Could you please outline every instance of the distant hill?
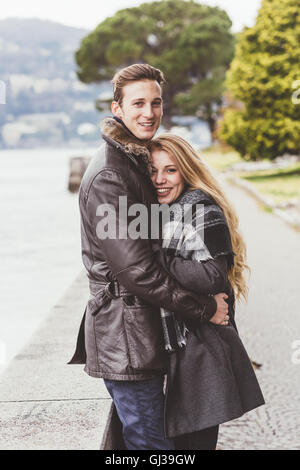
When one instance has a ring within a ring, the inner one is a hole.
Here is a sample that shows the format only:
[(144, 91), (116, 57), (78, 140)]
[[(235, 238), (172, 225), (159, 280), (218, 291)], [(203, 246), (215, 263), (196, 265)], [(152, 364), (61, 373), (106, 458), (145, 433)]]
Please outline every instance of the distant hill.
[(0, 36), (6, 40), (26, 45), (37, 45), (39, 46), (48, 42), (56, 42), (76, 45), (81, 39), (85, 35), (89, 32), (89, 30), (80, 28), (67, 26), (62, 24), (47, 20), (42, 20), (37, 18), (27, 19), (19, 18), (8, 18), (0, 21)]
[(71, 141), (75, 142), (80, 141), (93, 142), (101, 137), (98, 126), (101, 115), (95, 108), (95, 101), (99, 95), (103, 93), (107, 96), (111, 91), (111, 84), (91, 85), (85, 85), (78, 81), (76, 74), (76, 65), (74, 59), (74, 54), (80, 44), (81, 39), (88, 34), (88, 30), (72, 27), (46, 20), (32, 19), (9, 18), (0, 21), (0, 80), (4, 82), (6, 87), (6, 105), (0, 104), (0, 148), (23, 147), (42, 145), (59, 145)]
[(36, 76), (57, 77), (65, 77), (69, 75), (70, 67), (74, 68), (74, 61), (73, 56), (74, 52), (79, 46), (81, 40), (89, 31), (84, 29), (76, 28), (67, 26), (46, 20), (32, 19), (8, 18), (0, 21), (0, 75), (11, 73), (29, 73)]

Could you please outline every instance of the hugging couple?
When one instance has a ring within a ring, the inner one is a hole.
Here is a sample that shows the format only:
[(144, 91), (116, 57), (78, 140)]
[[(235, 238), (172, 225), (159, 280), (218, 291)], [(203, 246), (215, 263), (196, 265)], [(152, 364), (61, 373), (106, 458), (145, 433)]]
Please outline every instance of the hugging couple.
[[(77, 347), (70, 364), (85, 364), (85, 372), (93, 377), (102, 378), (113, 401), (121, 425), (125, 448), (131, 450), (212, 450), (216, 448), (219, 426), (265, 403), (250, 360), (239, 336), (234, 318), (235, 300), (248, 295), (245, 274), (247, 268), (245, 244), (238, 228), (238, 219), (232, 206), (208, 167), (187, 141), (169, 132), (154, 137), (160, 125), (163, 112), (162, 88), (165, 80), (162, 71), (147, 64), (134, 64), (119, 71), (113, 78), (114, 96), (111, 109), (113, 117), (104, 119), (101, 125), (104, 143), (90, 163), (83, 177), (79, 194), (83, 261), (89, 279), (90, 295), (77, 339)], [(129, 206), (142, 203), (150, 210), (152, 204), (167, 204), (171, 209), (176, 206), (173, 223), (178, 222), (187, 204), (191, 209), (190, 224), (182, 226), (182, 233), (164, 240), (164, 226), (158, 238), (97, 237), (97, 225), (102, 217), (96, 209), (108, 203), (118, 216), (119, 198), (125, 196)]]

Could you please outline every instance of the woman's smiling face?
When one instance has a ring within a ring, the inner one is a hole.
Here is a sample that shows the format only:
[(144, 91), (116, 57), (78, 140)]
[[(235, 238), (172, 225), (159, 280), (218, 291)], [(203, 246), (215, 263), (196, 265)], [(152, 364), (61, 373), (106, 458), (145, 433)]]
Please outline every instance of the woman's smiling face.
[(151, 155), (152, 159), (152, 171), (151, 178), (157, 192), (158, 202), (162, 204), (164, 203), (169, 204), (176, 200), (183, 191), (185, 184), (184, 180), (172, 156), (164, 150), (157, 149), (152, 151)]

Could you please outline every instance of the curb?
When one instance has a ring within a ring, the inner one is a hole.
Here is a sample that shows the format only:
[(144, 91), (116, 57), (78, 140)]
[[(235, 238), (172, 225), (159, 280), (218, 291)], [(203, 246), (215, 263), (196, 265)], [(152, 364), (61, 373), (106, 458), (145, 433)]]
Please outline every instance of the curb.
[(273, 214), (274, 214), (290, 225), (293, 229), (300, 229), (300, 222), (295, 221), (289, 213), (285, 210), (280, 208), (275, 204), (268, 198), (264, 196), (260, 193), (247, 181), (245, 181), (240, 178), (231, 175), (227, 173), (223, 173), (226, 180), (239, 187), (245, 190), (252, 196), (257, 200), (268, 208), (271, 209)]
[(99, 450), (101, 441), (106, 443), (104, 449), (109, 448), (109, 432), (112, 415), (111, 408), (111, 399), (102, 380), (92, 378), (83, 372), (83, 365), (71, 365), (67, 364), (74, 351), (78, 330), (89, 293), (87, 277), (83, 270), (70, 285), (63, 295), (55, 304), (27, 343), (12, 360), (0, 377), (0, 413), (1, 417), (0, 436), (0, 450)]

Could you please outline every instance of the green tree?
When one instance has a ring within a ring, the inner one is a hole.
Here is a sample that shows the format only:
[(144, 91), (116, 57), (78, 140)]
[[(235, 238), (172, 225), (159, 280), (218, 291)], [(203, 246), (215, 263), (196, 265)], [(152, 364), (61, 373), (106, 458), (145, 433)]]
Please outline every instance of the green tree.
[(295, 95), (300, 87), (300, 72), (299, 68), (300, 54), (300, 19), (299, 0), (263, 0), (255, 26), (251, 28), (247, 28), (240, 34), (236, 49), (235, 56), (227, 76), (227, 85), (234, 98), (243, 103), (243, 109), (229, 109), (225, 111), (220, 136), (243, 155), (254, 160), (265, 158), (272, 159), (284, 153), (300, 153), (300, 105)]
[(221, 100), (226, 70), (233, 56), (234, 38), (230, 30), (232, 24), (226, 12), (218, 8), (212, 8), (198, 3), (192, 0), (165, 0), (156, 2), (143, 4), (138, 7), (121, 10), (98, 25), (96, 29), (84, 38), (75, 56), (78, 67), (77, 74), (79, 79), (86, 83), (109, 80), (117, 69), (135, 63), (148, 63), (164, 71), (167, 81), (164, 91), (164, 123), (166, 127), (170, 126), (171, 117), (175, 114), (197, 113), (207, 120), (213, 131), (217, 108)]

